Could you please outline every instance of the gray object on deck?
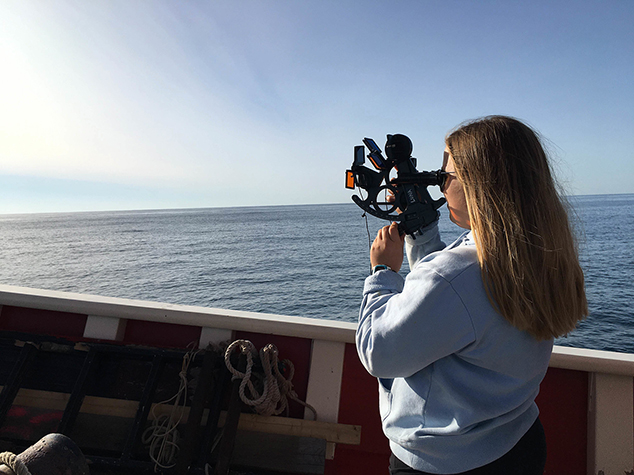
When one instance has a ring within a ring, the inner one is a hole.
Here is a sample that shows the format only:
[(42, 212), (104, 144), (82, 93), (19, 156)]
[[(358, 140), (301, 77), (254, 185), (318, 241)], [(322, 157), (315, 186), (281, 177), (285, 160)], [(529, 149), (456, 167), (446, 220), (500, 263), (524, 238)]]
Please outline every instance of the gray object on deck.
[[(17, 455), (16, 460), (23, 463), (32, 475), (89, 475), (89, 469), (85, 457), (77, 445), (68, 437), (61, 434), (53, 433), (45, 436), (33, 445)], [(0, 474), (12, 475), (20, 472), (15, 472), (5, 465), (0, 465)]]

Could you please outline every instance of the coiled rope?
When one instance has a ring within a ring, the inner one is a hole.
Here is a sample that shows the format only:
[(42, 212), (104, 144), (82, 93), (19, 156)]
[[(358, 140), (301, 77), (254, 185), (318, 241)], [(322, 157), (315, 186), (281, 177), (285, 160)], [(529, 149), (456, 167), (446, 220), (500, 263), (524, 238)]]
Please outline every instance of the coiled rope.
[[(187, 376), (189, 365), (198, 352), (191, 350), (183, 356), (181, 370), (179, 374), (180, 384), (177, 393), (172, 397), (153, 406), (151, 412), (153, 419), (152, 424), (142, 433), (142, 443), (149, 446), (149, 456), (155, 464), (154, 469), (155, 473), (159, 468), (168, 469), (176, 466), (176, 458), (180, 449), (178, 444), (180, 435), (177, 429), (184, 415), (187, 398), (188, 381)], [(168, 412), (157, 416), (156, 409), (172, 404)]]
[(17, 475), (31, 475), (30, 471), (22, 461), (18, 459), (14, 453), (10, 452), (2, 452), (0, 455), (0, 465), (4, 464)]
[[(289, 374), (287, 379), (279, 370), (278, 349), (274, 344), (266, 344), (259, 352), (250, 340), (236, 340), (228, 346), (225, 352), (225, 364), (227, 368), (233, 375), (232, 380), (241, 379), (239, 390), (241, 400), (246, 404), (253, 407), (258, 414), (269, 416), (278, 415), (284, 412), (288, 415), (288, 399), (295, 401), (309, 409), (313, 413), (314, 421), (317, 417), (316, 410), (309, 404), (299, 399), (293, 388), (294, 364), (288, 359), (280, 361), (288, 370)], [(263, 369), (262, 390), (261, 395), (251, 379), (256, 376), (253, 371), (254, 361), (258, 356)], [(231, 353), (238, 348), (241, 354), (245, 355), (247, 361), (246, 368), (244, 373), (235, 368), (231, 362)]]

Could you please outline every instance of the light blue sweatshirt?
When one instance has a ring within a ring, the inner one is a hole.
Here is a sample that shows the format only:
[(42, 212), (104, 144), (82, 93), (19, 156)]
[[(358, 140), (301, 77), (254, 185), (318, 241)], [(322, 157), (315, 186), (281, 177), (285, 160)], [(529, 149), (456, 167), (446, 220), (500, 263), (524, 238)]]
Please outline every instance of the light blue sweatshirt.
[(533, 424), (538, 415), (535, 399), (549, 362), (553, 341), (540, 341), (511, 325), (493, 308), (485, 292), (472, 233), (468, 231), (454, 243), (444, 247), (435, 222), (414, 239), (406, 237), (406, 248), (411, 271), (405, 280), (397, 273), (387, 270), (377, 272), (366, 279), (356, 338), (358, 354), (369, 373), (379, 378), (380, 410), (383, 428), (395, 456), (415, 469), (432, 473), (454, 474), (476, 468), (496, 460), (510, 450)]

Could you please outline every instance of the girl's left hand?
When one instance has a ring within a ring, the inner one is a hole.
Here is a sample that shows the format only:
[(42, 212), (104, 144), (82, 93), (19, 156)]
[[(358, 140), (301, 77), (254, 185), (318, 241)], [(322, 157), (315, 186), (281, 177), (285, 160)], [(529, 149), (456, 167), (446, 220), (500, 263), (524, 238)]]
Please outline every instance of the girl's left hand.
[(370, 256), (372, 267), (381, 264), (386, 265), (396, 272), (399, 271), (402, 265), (404, 255), (403, 248), (405, 236), (401, 236), (399, 232), (397, 223), (394, 222), (380, 229), (371, 247)]

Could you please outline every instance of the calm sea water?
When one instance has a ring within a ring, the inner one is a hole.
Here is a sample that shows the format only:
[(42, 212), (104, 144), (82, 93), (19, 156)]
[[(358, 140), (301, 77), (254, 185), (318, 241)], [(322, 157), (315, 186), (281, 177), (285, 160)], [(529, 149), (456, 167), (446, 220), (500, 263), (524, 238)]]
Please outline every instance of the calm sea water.
[[(360, 209), (351, 204), (210, 209), (11, 215), (0, 216), (0, 283), (30, 287), (192, 305), (349, 321), (356, 321), (364, 278), (369, 274), (369, 252), (368, 231)], [(578, 216), (582, 261), (586, 276), (591, 315), (574, 333), (557, 344), (634, 353), (633, 296), (634, 256), (631, 245), (634, 232), (634, 195), (575, 196), (571, 200)], [(442, 210), (440, 229), (447, 244), (463, 232), (448, 220), (446, 211)], [(368, 227), (372, 238), (385, 222), (369, 216)]]

